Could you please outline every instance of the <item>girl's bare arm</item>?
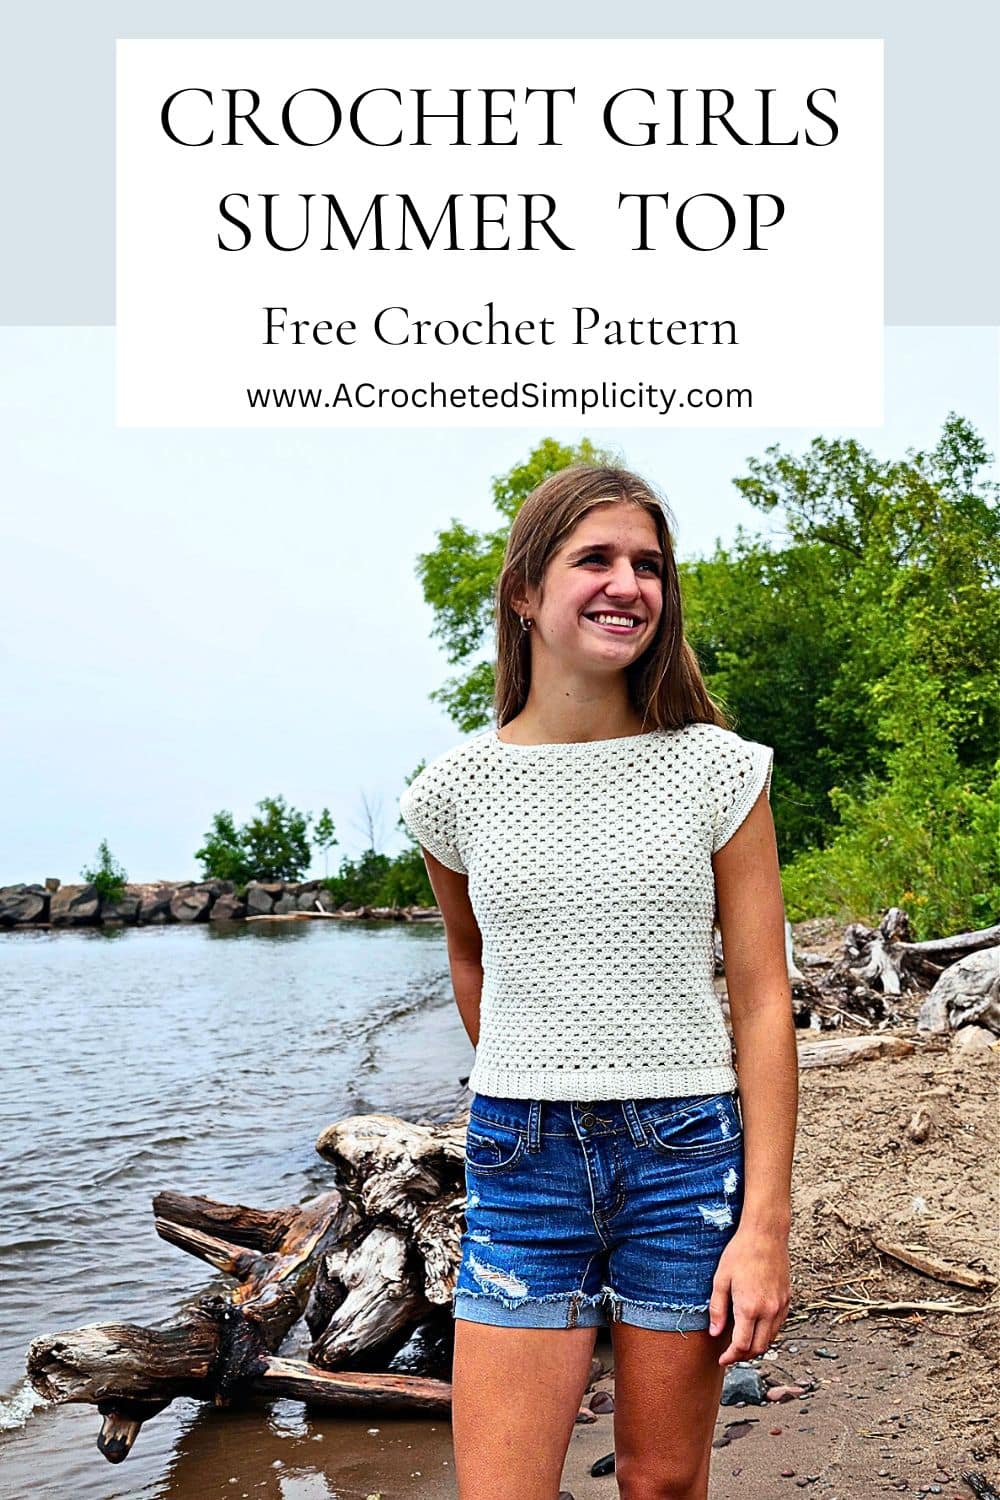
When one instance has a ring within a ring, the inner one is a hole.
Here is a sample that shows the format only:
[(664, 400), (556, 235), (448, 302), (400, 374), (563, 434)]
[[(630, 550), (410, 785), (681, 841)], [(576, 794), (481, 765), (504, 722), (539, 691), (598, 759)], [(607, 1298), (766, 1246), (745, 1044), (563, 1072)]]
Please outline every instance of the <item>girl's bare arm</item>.
[(784, 938), (784, 910), (773, 821), (766, 794), (762, 792), (740, 828), (713, 857), (730, 1011), (737, 1055), (740, 1100), (744, 1119), (745, 1195), (742, 1223), (787, 1235), (790, 1216), (791, 1170), (797, 1114), (798, 1085), (796, 1044)]
[(473, 1046), (478, 1046), (480, 1019), (480, 1005), (483, 977), (481, 958), (482, 938), (468, 895), (468, 877), (442, 864), (425, 848), (421, 848), (429, 879), (444, 921), (450, 970), (455, 998), (463, 1023)]

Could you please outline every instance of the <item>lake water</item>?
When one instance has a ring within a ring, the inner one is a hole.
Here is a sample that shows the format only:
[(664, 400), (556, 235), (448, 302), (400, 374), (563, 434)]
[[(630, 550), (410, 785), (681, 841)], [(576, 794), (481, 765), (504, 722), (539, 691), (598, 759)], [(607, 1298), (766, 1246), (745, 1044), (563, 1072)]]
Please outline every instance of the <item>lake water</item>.
[[(473, 1052), (453, 1002), (441, 925), (325, 921), (251, 924), (220, 931), (209, 925), (0, 934), (0, 975), (5, 1041), (0, 1097), (0, 1495), (50, 1500), (253, 1495), (261, 1500), (365, 1495), (382, 1473), (403, 1472), (429, 1431), (426, 1421), (306, 1418), (297, 1402), (230, 1414), (181, 1400), (146, 1425), (125, 1464), (110, 1467), (94, 1447), (101, 1420), (94, 1408), (39, 1406), (24, 1377), (25, 1351), (33, 1336), (99, 1322), (159, 1323), (211, 1284), (212, 1269), (161, 1241), (154, 1232), (150, 1198), (163, 1188), (267, 1207), (297, 1202), (331, 1185), (333, 1169), (316, 1155), (313, 1142), (327, 1123), (372, 1110), (425, 1121), (449, 1118), (465, 1105)], [(319, 1445), (337, 1436), (338, 1463), (319, 1462)]]

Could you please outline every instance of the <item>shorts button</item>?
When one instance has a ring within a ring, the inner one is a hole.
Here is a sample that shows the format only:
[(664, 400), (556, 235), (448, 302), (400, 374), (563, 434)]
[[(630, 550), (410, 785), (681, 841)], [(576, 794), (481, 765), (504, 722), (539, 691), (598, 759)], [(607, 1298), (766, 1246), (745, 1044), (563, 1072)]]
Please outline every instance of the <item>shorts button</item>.
[(583, 1128), (588, 1129), (593, 1127), (597, 1122), (597, 1117), (592, 1113), (588, 1112), (582, 1115), (580, 1122)]

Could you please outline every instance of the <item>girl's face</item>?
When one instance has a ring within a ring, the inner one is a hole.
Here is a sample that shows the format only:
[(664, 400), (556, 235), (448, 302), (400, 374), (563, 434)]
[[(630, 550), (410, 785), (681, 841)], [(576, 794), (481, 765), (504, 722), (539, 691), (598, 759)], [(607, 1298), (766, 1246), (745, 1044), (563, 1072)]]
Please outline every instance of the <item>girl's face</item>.
[(569, 668), (623, 669), (640, 657), (654, 639), (662, 613), (664, 560), (653, 518), (642, 508), (629, 502), (614, 501), (597, 505), (586, 514), (547, 563), (541, 590), (530, 590), (522, 613), (533, 619), (534, 651), (546, 650)]

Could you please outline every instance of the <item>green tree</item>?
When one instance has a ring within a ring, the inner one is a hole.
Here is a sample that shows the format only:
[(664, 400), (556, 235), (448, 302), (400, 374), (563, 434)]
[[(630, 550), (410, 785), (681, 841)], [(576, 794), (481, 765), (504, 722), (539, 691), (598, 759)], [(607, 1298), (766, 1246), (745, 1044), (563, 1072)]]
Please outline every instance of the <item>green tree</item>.
[(924, 677), (935, 682), (936, 722), (948, 725), (959, 764), (975, 767), (980, 788), (988, 782), (996, 731), (996, 688), (998, 547), (994, 487), (977, 476), (989, 457), (970, 425), (952, 415), (931, 453), (908, 453), (903, 460), (878, 460), (854, 441), (815, 440), (802, 459), (775, 448), (749, 463), (750, 477), (735, 481), (755, 506), (767, 512), (779, 509), (786, 531), (776, 539), (739, 534), (733, 546), (682, 568), (687, 628), (712, 688), (734, 714), (738, 727), (775, 745), (779, 832), (785, 857), (806, 846), (827, 843), (837, 824), (830, 817), (830, 789), (858, 787), (865, 776), (887, 771), (887, 758), (905, 730), (894, 724), (892, 705), (906, 698)]
[(204, 844), (194, 857), (202, 861), (205, 877), (232, 880), (239, 885), (252, 879), (299, 881), (312, 860), (308, 832), (312, 816), (287, 805), (283, 796), (264, 798), (256, 804), (258, 814), (237, 831), (231, 812), (225, 811), (216, 814)]
[(798, 849), (824, 840), (830, 821), (829, 789), (832, 777), (823, 757), (834, 744), (842, 758), (855, 758), (859, 772), (869, 763), (863, 735), (858, 728), (851, 742), (816, 709), (839, 665), (837, 602), (822, 549), (800, 543), (778, 550), (741, 530), (728, 550), (717, 546), (713, 557), (681, 564), (680, 570), (686, 632), (696, 652), (712, 694), (727, 708), (738, 731), (775, 747), (773, 802), (779, 848), (785, 858)]
[(242, 834), (249, 861), (256, 873), (256, 879), (299, 881), (312, 860), (308, 833), (312, 815), (287, 806), (283, 796), (263, 799), (257, 803), (258, 815), (245, 825)]
[(313, 833), (313, 846), (322, 851), (324, 858), (324, 875), (328, 877), (328, 862), (329, 850), (338, 844), (333, 821), (328, 808), (324, 807), (316, 823)]
[[(853, 440), (814, 440), (802, 460), (770, 448), (763, 459), (749, 461), (750, 476), (735, 483), (752, 503), (766, 513), (780, 507), (792, 541), (819, 549), (828, 572), (827, 596), (837, 605), (830, 622), (841, 659), (817, 708), (844, 728), (853, 723), (866, 728), (877, 766), (897, 737), (890, 724), (879, 728), (886, 704), (924, 674), (937, 681), (943, 717), (961, 763), (978, 766), (981, 781), (990, 777), (997, 736), (998, 699), (996, 667), (1000, 656), (1000, 614), (996, 609), (1000, 574), (1000, 525), (996, 484), (981, 476), (992, 457), (970, 423), (952, 413), (944, 424), (940, 440), (930, 452), (910, 450), (900, 460), (879, 460)], [(828, 755), (826, 761), (840, 776), (855, 769)]]
[(89, 884), (94, 885), (102, 903), (112, 904), (121, 900), (127, 879), (127, 873), (124, 867), (119, 864), (111, 853), (107, 840), (103, 838), (98, 847), (96, 865), (92, 868), (84, 867), (81, 871), (82, 878)]
[(437, 547), (418, 557), (417, 572), (426, 599), (436, 614), (431, 634), (442, 641), (449, 664), (465, 664), (465, 670), (431, 693), (464, 734), (488, 724), (491, 713), (494, 678), (493, 662), (470, 660), (492, 643), (494, 592), (511, 523), (530, 492), (549, 475), (575, 463), (621, 463), (620, 455), (596, 448), (585, 438), (576, 446), (562, 445), (549, 437), (534, 448), (525, 463), (492, 480), (493, 503), (502, 518), (500, 526), (482, 533), (453, 518), (451, 525), (437, 534)]
[(801, 459), (771, 447), (736, 484), (762, 512), (780, 510), (787, 534), (778, 542), (741, 538), (729, 552), (717, 551), (714, 572), (695, 566), (685, 574), (690, 626), (713, 690), (722, 693), (743, 730), (776, 746), (776, 798), (789, 912), (795, 917), (825, 911), (872, 920), (890, 903), (909, 907), (919, 936), (991, 921), (1000, 892), (995, 833), (1000, 643), (1000, 528), (996, 485), (981, 475), (991, 456), (970, 424), (951, 413), (934, 448), (880, 460), (853, 441), (815, 439)]
[(202, 861), (204, 878), (231, 881), (238, 886), (244, 886), (254, 875), (241, 834), (237, 829), (231, 812), (224, 810), (213, 815), (212, 825), (201, 848), (195, 853), (195, 858)]

